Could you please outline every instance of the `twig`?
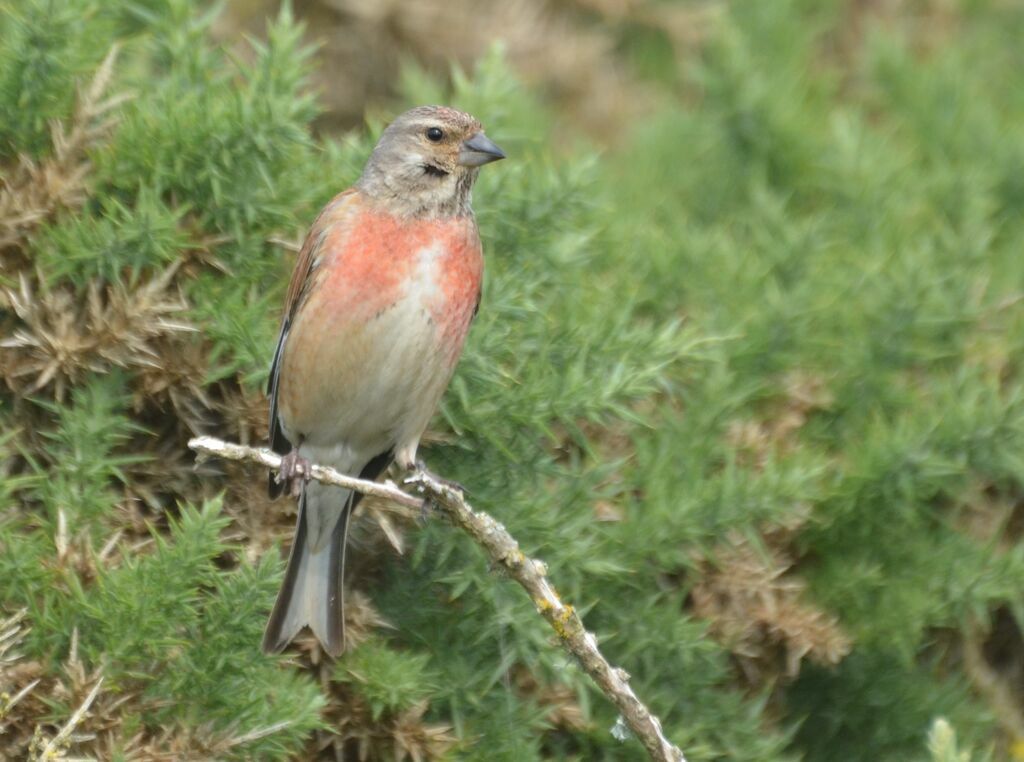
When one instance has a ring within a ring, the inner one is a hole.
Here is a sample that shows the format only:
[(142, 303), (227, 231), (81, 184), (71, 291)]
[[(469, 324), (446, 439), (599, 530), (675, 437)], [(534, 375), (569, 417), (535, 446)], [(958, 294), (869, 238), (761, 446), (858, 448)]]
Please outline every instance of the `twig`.
[[(423, 507), (423, 501), (404, 492), (391, 483), (377, 483), (347, 476), (332, 469), (313, 464), (310, 477), (321, 482), (360, 492), (367, 495), (392, 500), (408, 507), (419, 509)], [(277, 471), (280, 466), (281, 456), (267, 449), (255, 448), (223, 441), (212, 437), (202, 436), (190, 440), (188, 444), (189, 448), (203, 454), (214, 455), (230, 460), (255, 462)]]
[[(683, 752), (664, 737), (659, 721), (637, 697), (628, 683), (629, 674), (609, 664), (599, 650), (596, 637), (585, 629), (579, 616), (572, 606), (564, 603), (546, 576), (546, 566), (540, 561), (528, 558), (504, 527), (487, 514), (473, 509), (457, 489), (425, 472), (417, 472), (405, 481), (438, 507), (450, 522), (470, 535), (484, 550), (494, 564), (500, 566), (527, 591), (539, 612), (553, 628), (565, 649), (575, 656), (583, 669), (620, 711), (627, 726), (641, 742), (652, 759), (658, 762), (686, 762)], [(394, 501), (409, 507), (421, 508), (425, 501), (407, 493), (390, 483), (381, 484), (345, 476), (332, 469), (313, 465), (310, 476), (319, 481)], [(189, 447), (201, 454), (213, 455), (231, 460), (256, 462), (277, 471), (282, 458), (273, 452), (226, 442), (209, 436), (190, 439)]]
[(221, 745), (225, 749), (230, 749), (234, 747), (246, 744), (269, 736), (289, 727), (294, 724), (292, 720), (284, 720), (265, 727), (257, 728), (242, 735), (228, 739)]
[(41, 749), (35, 758), (41, 761), (56, 760), (61, 756), (71, 741), (71, 735), (85, 716), (98, 694), (104, 679), (100, 677), (87, 696), (54, 738), (48, 741)]

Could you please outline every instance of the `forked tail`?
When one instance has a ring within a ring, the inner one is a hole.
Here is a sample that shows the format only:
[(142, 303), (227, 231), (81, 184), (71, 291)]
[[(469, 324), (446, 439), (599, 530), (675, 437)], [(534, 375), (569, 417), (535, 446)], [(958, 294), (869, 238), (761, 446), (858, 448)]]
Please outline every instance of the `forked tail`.
[(304, 626), (308, 625), (327, 653), (333, 657), (339, 656), (345, 649), (343, 581), (347, 533), (353, 502), (353, 493), (334, 487), (326, 487), (312, 482), (304, 485), (299, 504), (298, 522), (283, 583), (264, 633), (262, 648), (265, 653), (278, 653), (288, 645)]

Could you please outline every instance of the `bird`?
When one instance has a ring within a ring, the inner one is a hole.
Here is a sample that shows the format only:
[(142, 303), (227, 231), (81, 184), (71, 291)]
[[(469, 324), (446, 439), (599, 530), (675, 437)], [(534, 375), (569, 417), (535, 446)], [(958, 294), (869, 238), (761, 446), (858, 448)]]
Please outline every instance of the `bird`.
[(262, 651), (278, 654), (307, 626), (328, 655), (337, 659), (345, 650), (343, 579), (348, 526), (361, 494), (308, 479), (312, 462), (364, 479), (375, 479), (394, 462), (409, 472), (420, 467), (416, 448), (451, 378), (480, 302), (483, 272), (483, 250), (471, 203), (471, 192), (482, 165), (506, 158), (475, 117), (448, 106), (421, 106), (402, 113), (383, 130), (356, 183), (333, 198), (316, 217), (299, 252), (289, 286), (268, 383), (270, 445), (283, 458), (278, 477), (270, 476), (269, 493), (273, 499), (286, 491), (298, 497), (298, 517), (284, 579), (264, 632)]

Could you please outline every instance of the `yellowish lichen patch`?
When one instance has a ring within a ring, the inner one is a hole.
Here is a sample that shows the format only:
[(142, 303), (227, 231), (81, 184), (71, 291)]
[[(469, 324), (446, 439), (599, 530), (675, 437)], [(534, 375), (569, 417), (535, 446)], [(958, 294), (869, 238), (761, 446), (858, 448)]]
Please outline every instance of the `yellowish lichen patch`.
[(516, 547), (506, 553), (503, 560), (508, 564), (512, 566), (520, 566), (525, 562), (526, 558), (522, 551), (517, 547)]
[(562, 611), (550, 619), (553, 628), (562, 640), (568, 640), (571, 634), (569, 624), (574, 615), (574, 608), (570, 605), (564, 605)]

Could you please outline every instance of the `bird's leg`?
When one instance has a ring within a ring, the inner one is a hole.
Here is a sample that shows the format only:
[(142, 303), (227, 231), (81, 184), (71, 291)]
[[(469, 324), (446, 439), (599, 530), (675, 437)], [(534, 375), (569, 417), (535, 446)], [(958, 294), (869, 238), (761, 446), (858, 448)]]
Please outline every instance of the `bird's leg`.
[(425, 498), (421, 502), (418, 516), (416, 518), (416, 522), (419, 527), (425, 527), (435, 511), (437, 507), (433, 499), (429, 498)]
[(294, 497), (300, 496), (303, 484), (310, 479), (311, 471), (311, 461), (299, 455), (299, 446), (296, 446), (288, 453), (282, 457), (278, 477), (278, 481), (286, 486), (286, 490)]
[[(400, 470), (406, 471), (409, 475), (403, 480), (405, 484), (417, 484), (419, 493), (425, 492), (423, 483), (427, 481), (438, 483), (462, 496), (467, 495), (467, 490), (457, 482), (440, 477), (430, 471), (422, 460), (404, 459), (401, 454), (396, 459), (396, 464)], [(433, 497), (426, 495), (422, 502), (418, 519), (420, 525), (425, 524), (437, 506)]]
[(436, 482), (440, 483), (452, 490), (459, 493), (464, 497), (468, 495), (468, 492), (464, 486), (458, 482), (441, 477), (430, 471), (422, 460), (417, 460), (414, 466), (413, 471)]

